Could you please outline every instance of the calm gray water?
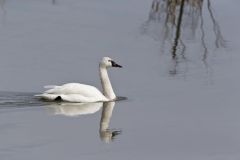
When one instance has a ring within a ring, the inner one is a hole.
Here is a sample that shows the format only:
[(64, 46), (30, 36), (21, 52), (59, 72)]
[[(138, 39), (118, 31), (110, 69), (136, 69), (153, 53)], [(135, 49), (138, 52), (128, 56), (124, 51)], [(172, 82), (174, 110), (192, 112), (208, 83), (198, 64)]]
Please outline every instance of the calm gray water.
[[(78, 160), (134, 159), (143, 160), (147, 159), (182, 160), (235, 160), (240, 159), (240, 112), (239, 103), (240, 87), (239, 83), (240, 79), (239, 71), (240, 63), (240, 43), (238, 30), (240, 23), (238, 19), (240, 0), (192, 0), (184, 1), (154, 0), (123, 0), (119, 1), (97, 0), (0, 0), (0, 141), (0, 160), (30, 160), (35, 159)], [(104, 56), (108, 56), (125, 67), (121, 69), (110, 69), (110, 76), (117, 96), (127, 97), (127, 100), (108, 103), (79, 104), (55, 103), (42, 102), (32, 96), (44, 91), (43, 86), (73, 82), (85, 83), (101, 88), (98, 72), (98, 62)]]

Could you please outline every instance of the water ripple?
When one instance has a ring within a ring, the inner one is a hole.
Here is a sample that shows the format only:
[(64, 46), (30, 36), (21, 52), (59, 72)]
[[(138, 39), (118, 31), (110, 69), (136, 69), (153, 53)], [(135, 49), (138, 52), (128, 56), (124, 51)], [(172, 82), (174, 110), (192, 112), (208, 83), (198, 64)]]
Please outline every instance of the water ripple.
[(0, 109), (13, 108), (18, 108), (33, 107), (46, 105), (46, 102), (41, 101), (33, 96), (37, 93), (21, 92), (0, 92)]

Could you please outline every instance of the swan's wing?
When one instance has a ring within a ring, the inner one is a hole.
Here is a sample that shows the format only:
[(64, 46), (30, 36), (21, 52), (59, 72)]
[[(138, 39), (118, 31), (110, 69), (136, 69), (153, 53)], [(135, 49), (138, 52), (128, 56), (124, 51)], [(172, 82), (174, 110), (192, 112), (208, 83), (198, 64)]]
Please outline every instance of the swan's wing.
[(44, 92), (48, 94), (66, 95), (70, 95), (68, 94), (74, 95), (72, 94), (79, 95), (86, 97), (94, 97), (105, 98), (102, 94), (96, 87), (88, 85), (77, 83), (69, 83), (61, 86), (51, 86), (51, 89), (50, 89)]

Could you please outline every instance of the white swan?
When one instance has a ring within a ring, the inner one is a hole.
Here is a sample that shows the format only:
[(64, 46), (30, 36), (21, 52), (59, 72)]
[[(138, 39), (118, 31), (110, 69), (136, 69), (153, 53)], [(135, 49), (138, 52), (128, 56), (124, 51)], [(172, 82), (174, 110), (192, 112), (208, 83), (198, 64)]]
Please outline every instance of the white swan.
[(68, 102), (84, 103), (93, 102), (102, 102), (111, 101), (116, 99), (116, 96), (112, 88), (112, 86), (108, 76), (107, 69), (107, 68), (112, 67), (119, 67), (119, 68), (123, 67), (114, 62), (111, 58), (107, 57), (103, 57), (103, 58), (99, 65), (100, 78), (101, 80), (103, 91), (103, 95), (96, 87), (92, 86), (78, 83), (71, 83), (65, 84), (61, 86), (45, 86), (45, 88), (50, 88), (42, 94), (38, 95), (35, 95), (49, 101), (60, 100)]

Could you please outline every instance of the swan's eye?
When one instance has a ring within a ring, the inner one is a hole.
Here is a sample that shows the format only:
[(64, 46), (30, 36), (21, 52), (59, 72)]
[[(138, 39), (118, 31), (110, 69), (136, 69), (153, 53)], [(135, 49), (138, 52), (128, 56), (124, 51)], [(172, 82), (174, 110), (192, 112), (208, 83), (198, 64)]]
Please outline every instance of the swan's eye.
[(112, 60), (108, 60), (108, 62), (112, 62)]

